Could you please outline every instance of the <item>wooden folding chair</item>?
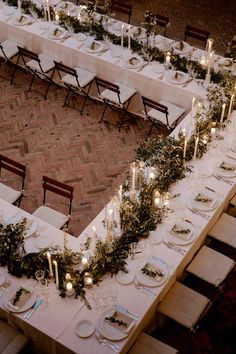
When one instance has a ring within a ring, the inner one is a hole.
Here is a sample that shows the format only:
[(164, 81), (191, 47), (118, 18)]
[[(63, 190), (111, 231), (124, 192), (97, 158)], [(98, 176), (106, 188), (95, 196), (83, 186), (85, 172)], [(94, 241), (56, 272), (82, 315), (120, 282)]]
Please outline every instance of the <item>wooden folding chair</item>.
[(122, 115), (121, 119), (118, 124), (119, 130), (120, 132), (121, 127), (124, 123), (124, 119), (128, 111), (129, 105), (132, 98), (136, 93), (137, 91), (133, 88), (127, 86), (118, 82), (114, 82), (112, 83), (102, 79), (96, 77), (96, 83), (99, 95), (99, 97), (105, 102), (105, 107), (100, 120), (99, 123), (103, 121), (106, 110), (109, 105), (111, 109), (114, 107), (122, 111)]
[(130, 21), (132, 13), (132, 5), (130, 5), (118, 0), (112, 0), (111, 8), (111, 12), (115, 14), (118, 13), (123, 14), (128, 16), (128, 23), (130, 23)]
[(207, 40), (209, 38), (210, 34), (210, 32), (200, 29), (193, 27), (189, 25), (186, 25), (185, 31), (184, 34), (184, 41), (188, 41), (189, 38), (193, 38), (198, 40), (199, 41), (203, 43), (204, 47), (206, 46)]
[(1, 198), (7, 201), (12, 204), (19, 206), (21, 202), (23, 195), (25, 180), (26, 170), (26, 166), (0, 154), (0, 178), (2, 181), (2, 170), (5, 169), (18, 176), (20, 176), (21, 180), (21, 189), (19, 190), (13, 188), (6, 185), (2, 183), (0, 183), (0, 198)]
[(68, 101), (70, 93), (79, 94), (85, 96), (85, 98), (81, 110), (82, 115), (87, 99), (89, 98), (89, 94), (91, 86), (95, 78), (95, 74), (91, 72), (81, 68), (80, 67), (72, 68), (66, 65), (56, 61), (54, 61), (55, 66), (53, 72), (52, 76), (52, 80), (49, 82), (46, 94), (47, 95), (55, 73), (57, 73), (63, 86), (67, 88), (67, 94), (62, 107), (65, 107)]
[(172, 131), (176, 126), (180, 117), (184, 114), (185, 110), (182, 108), (174, 104), (167, 101), (163, 101), (157, 102), (146, 97), (142, 96), (144, 111), (146, 118), (151, 122), (151, 126), (147, 136), (150, 136), (153, 126), (159, 131), (160, 126), (168, 131)]
[[(45, 176), (43, 176), (43, 180), (42, 185), (44, 193), (43, 194), (43, 205), (36, 209), (33, 214), (39, 218), (60, 229), (66, 226), (68, 226), (71, 216), (72, 207), (73, 195), (74, 188), (66, 184)], [(69, 199), (69, 203), (68, 214), (66, 215), (46, 205), (47, 192), (51, 192), (58, 195)]]
[(18, 53), (18, 44), (13, 41), (9, 40), (4, 40), (6, 41), (0, 42), (0, 59), (7, 63), (13, 59)]
[[(25, 70), (32, 75), (32, 78), (29, 87), (28, 91), (30, 91), (32, 87), (34, 80), (36, 76), (42, 79), (50, 82), (52, 77), (48, 74), (53, 70), (54, 66), (53, 58), (50, 56), (44, 53), (37, 54), (22, 47), (18, 46), (18, 55), (14, 71), (13, 72), (11, 80), (11, 84), (13, 83), (16, 73), (17, 69), (21, 68)], [(44, 98), (46, 99), (47, 91), (45, 92)]]
[(166, 32), (169, 24), (170, 22), (168, 17), (157, 14), (155, 14), (155, 19), (157, 26), (158, 26), (163, 28), (163, 36), (166, 36)]

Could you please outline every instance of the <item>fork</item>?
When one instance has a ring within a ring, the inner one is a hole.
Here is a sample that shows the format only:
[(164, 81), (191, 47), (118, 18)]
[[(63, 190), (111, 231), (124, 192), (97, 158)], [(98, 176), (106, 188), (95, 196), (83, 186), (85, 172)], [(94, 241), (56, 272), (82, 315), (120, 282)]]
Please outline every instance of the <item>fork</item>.
[(189, 208), (189, 209), (192, 213), (201, 217), (207, 220), (209, 220), (210, 216), (205, 214), (202, 212), (201, 212), (195, 208)]
[(221, 176), (216, 175), (214, 176), (217, 180), (222, 181), (230, 185), (233, 185), (233, 181), (229, 181), (229, 180)]
[(109, 348), (115, 352), (119, 352), (120, 348), (119, 346), (104, 338), (101, 334), (96, 331), (95, 333), (95, 337), (98, 342), (99, 343), (104, 346), (108, 347)]
[(188, 80), (181, 86), (183, 87), (187, 87), (187, 85), (194, 79), (192, 78)]
[(153, 298), (156, 296), (156, 293), (152, 292), (152, 291), (145, 287), (140, 283), (139, 283), (137, 279), (135, 277), (134, 281), (134, 285), (138, 290), (141, 289), (145, 290), (150, 297)]
[(186, 250), (183, 249), (168, 241), (167, 243), (167, 241), (163, 241), (164, 243), (164, 245), (165, 243), (167, 247), (172, 249), (181, 254), (184, 255), (186, 254)]

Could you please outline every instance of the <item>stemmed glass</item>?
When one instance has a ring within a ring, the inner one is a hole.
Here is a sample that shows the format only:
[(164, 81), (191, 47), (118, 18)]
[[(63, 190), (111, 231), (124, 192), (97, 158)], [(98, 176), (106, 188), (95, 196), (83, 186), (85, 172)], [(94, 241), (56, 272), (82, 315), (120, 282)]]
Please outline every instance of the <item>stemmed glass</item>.
[(35, 274), (35, 278), (37, 279), (38, 283), (41, 283), (42, 279), (44, 279), (45, 273), (43, 270), (40, 269), (36, 271)]

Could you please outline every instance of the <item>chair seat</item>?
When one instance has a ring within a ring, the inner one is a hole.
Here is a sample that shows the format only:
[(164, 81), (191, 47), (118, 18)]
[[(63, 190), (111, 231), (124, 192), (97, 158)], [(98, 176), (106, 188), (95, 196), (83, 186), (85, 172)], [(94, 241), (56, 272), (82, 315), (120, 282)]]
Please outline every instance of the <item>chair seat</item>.
[(223, 213), (209, 232), (208, 235), (217, 240), (227, 244), (232, 247), (236, 248), (236, 219), (233, 217), (225, 213)]
[[(80, 87), (84, 88), (85, 87), (95, 78), (95, 74), (91, 72), (78, 67), (75, 69), (78, 75), (78, 79)], [(75, 77), (69, 74), (66, 74), (62, 79), (63, 82), (69, 85), (71, 85), (78, 88), (78, 84)]]
[[(46, 73), (50, 71), (54, 68), (54, 63), (53, 58), (49, 55), (44, 53), (40, 53), (38, 57), (39, 57), (41, 66), (44, 73)], [(36, 70), (40, 71), (40, 68), (38, 62), (34, 60), (29, 60), (31, 61), (27, 62), (27, 66), (34, 70)]]
[(166, 344), (158, 340), (143, 332), (140, 335), (134, 345), (128, 353), (131, 354), (176, 354), (177, 350)]
[(9, 187), (4, 184), (0, 183), (0, 198), (12, 204), (17, 201), (18, 197), (19, 199), (22, 194), (23, 194), (22, 191), (18, 191), (10, 187)]
[(5, 321), (1, 320), (0, 321), (0, 353), (3, 354), (17, 354), (21, 352), (27, 344), (28, 344), (29, 340), (25, 335), (9, 325)]
[(34, 211), (33, 215), (34, 215), (52, 225), (60, 229), (69, 219), (69, 217), (45, 205), (43, 205)]
[(217, 287), (220, 285), (234, 266), (234, 261), (228, 257), (206, 246), (203, 246), (190, 264), (187, 268), (187, 272), (188, 272), (209, 283)]
[[(176, 127), (175, 126), (176, 121), (184, 114), (185, 110), (182, 108), (174, 104), (167, 101), (160, 101), (159, 103), (167, 107), (168, 109), (168, 114), (169, 112), (168, 118), (169, 126), (172, 128)], [(168, 124), (167, 123), (166, 120), (166, 115), (163, 113), (154, 109), (150, 109), (152, 110), (148, 111), (148, 115), (153, 119), (157, 120), (163, 124), (164, 125)]]
[(100, 97), (101, 95), (101, 98), (108, 100), (113, 103), (119, 105), (121, 104), (122, 105), (126, 103), (137, 91), (135, 89), (125, 85), (118, 82), (113, 82), (114, 84), (119, 86), (120, 92), (120, 103), (118, 97), (118, 96), (116, 92), (113, 92), (107, 89), (101, 92)]
[[(5, 53), (7, 58), (10, 59), (15, 56), (18, 52), (17, 42), (16, 44), (14, 41), (8, 40), (4, 40), (6, 41), (1, 42), (1, 44)], [(1, 50), (0, 53), (0, 57), (5, 58)]]
[(174, 320), (180, 324), (188, 328), (193, 328), (194, 326), (200, 318), (205, 309), (209, 303), (209, 299), (193, 290), (182, 284), (178, 282), (176, 282), (169, 291), (163, 300), (158, 307), (158, 311), (164, 315)]

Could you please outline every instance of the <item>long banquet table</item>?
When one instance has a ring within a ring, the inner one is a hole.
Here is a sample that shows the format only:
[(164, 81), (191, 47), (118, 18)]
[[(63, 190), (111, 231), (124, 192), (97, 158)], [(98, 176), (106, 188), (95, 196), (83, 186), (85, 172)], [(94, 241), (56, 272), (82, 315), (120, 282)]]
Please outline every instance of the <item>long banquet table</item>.
[[(157, 306), (176, 279), (180, 279), (184, 269), (205, 240), (207, 234), (222, 212), (226, 207), (229, 200), (236, 191), (236, 181), (233, 177), (234, 186), (217, 180), (212, 175), (204, 178), (199, 173), (209, 168), (209, 163), (215, 163), (212, 153), (224, 151), (228, 144), (236, 144), (235, 133), (235, 121), (222, 134), (225, 140), (220, 140), (217, 146), (212, 146), (203, 158), (194, 162), (194, 170), (189, 176), (175, 184), (171, 193), (176, 194), (180, 193), (180, 197), (183, 204), (181, 214), (193, 223), (196, 237), (193, 243), (182, 247), (186, 252), (185, 256), (169, 248), (162, 242), (156, 244), (151, 240), (165, 237), (168, 228), (170, 215), (162, 223), (158, 225), (156, 231), (152, 232), (152, 238), (146, 242), (146, 247), (140, 255), (128, 259), (128, 268), (134, 272), (137, 266), (142, 260), (156, 255), (175, 268), (169, 270), (168, 280), (161, 285), (152, 289), (156, 294), (154, 299), (148, 296), (145, 291), (136, 289), (132, 283), (128, 285), (122, 285), (108, 275), (103, 280), (99, 287), (100, 295), (105, 291), (116, 289), (118, 293), (117, 301), (131, 311), (139, 316), (137, 323), (129, 336), (121, 341), (117, 342), (120, 347), (120, 353), (126, 353), (140, 332), (154, 319)], [(91, 354), (95, 352), (104, 353), (111, 353), (110, 349), (102, 346), (97, 342), (94, 335), (85, 339), (78, 337), (75, 332), (75, 327), (79, 320), (90, 319), (96, 327), (99, 317), (110, 304), (104, 305), (94, 309), (92, 294), (97, 291), (96, 287), (86, 291), (88, 299), (91, 303), (93, 310), (88, 310), (81, 300), (70, 297), (63, 299), (59, 296), (54, 284), (52, 284), (50, 292), (51, 301), (42, 305), (29, 320), (24, 319), (22, 314), (12, 313), (6, 310), (1, 296), (1, 303), (0, 316), (5, 317), (12, 323), (19, 327), (32, 339), (32, 343), (35, 353), (66, 353)], [(211, 217), (207, 220), (191, 213), (188, 208), (191, 191), (195, 189), (197, 179), (204, 185), (209, 186), (216, 191), (219, 204), (215, 209), (207, 213)], [(64, 236), (63, 232), (47, 224), (28, 213), (0, 199), (0, 209), (3, 213), (3, 217), (5, 221), (18, 213), (32, 220), (37, 221), (40, 237), (49, 237), (53, 245), (63, 246)], [(95, 225), (97, 235), (103, 239), (107, 235), (102, 222), (104, 218), (105, 209), (104, 208), (78, 238), (68, 235), (68, 247), (76, 251), (80, 251), (80, 244), (86, 240), (87, 235), (91, 235)], [(36, 240), (33, 236), (25, 239), (26, 252), (37, 252)], [(9, 276), (11, 280), (11, 285), (22, 284), (23, 280)], [(184, 124), (187, 126), (190, 117), (186, 116)], [(232, 115), (232, 121), (236, 120), (236, 110)], [(36, 292), (40, 296), (40, 290), (36, 288)], [(1, 269), (1, 272), (6, 273), (7, 269)], [(180, 217), (176, 209), (175, 213)]]
[[(108, 275), (103, 280), (99, 287), (100, 295), (104, 292), (113, 289), (118, 291), (117, 302), (139, 316), (137, 323), (129, 336), (117, 343), (120, 347), (120, 353), (126, 353), (142, 330), (148, 327), (155, 317), (157, 305), (165, 295), (176, 279), (180, 279), (184, 269), (205, 240), (207, 233), (225, 208), (229, 200), (236, 191), (236, 178), (231, 178), (235, 185), (230, 185), (215, 179), (213, 175), (204, 178), (200, 172), (208, 168), (211, 162), (213, 170), (219, 153), (223, 156), (227, 142), (235, 146), (236, 111), (232, 115), (232, 122), (222, 134), (225, 140), (218, 141), (217, 147), (213, 143), (208, 152), (199, 160), (193, 162), (193, 172), (184, 179), (175, 184), (171, 191), (172, 195), (180, 193), (181, 211), (176, 211), (172, 214), (180, 218), (180, 214), (192, 222), (195, 234), (195, 240), (190, 244), (182, 247), (186, 252), (185, 256), (166, 246), (163, 242), (156, 243), (152, 240), (165, 238), (169, 223), (170, 215), (152, 232), (151, 239), (146, 241), (146, 247), (142, 253), (127, 261), (129, 269), (134, 272), (138, 264), (146, 258), (157, 255), (173, 267), (169, 269), (168, 280), (161, 285), (152, 289), (157, 294), (153, 300), (142, 290), (137, 290), (133, 284), (122, 285)], [(140, 72), (125, 68), (121, 63), (117, 64), (110, 51), (106, 51), (101, 55), (87, 54), (82, 48), (78, 49), (78, 43), (74, 36), (62, 42), (50, 39), (40, 26), (40, 21), (35, 21), (29, 26), (16, 26), (12, 24), (8, 15), (0, 7), (0, 40), (12, 39), (31, 50), (38, 52), (43, 51), (70, 66), (80, 66), (94, 72), (105, 79), (120, 81), (136, 88), (140, 95), (144, 94), (151, 98), (169, 100), (174, 103), (182, 106), (187, 110), (191, 107), (192, 96), (201, 96), (205, 90), (193, 80), (187, 87), (181, 87), (170, 84), (164, 79), (160, 80), (154, 76), (151, 63)], [(92, 310), (88, 310), (82, 301), (71, 297), (61, 298), (55, 288), (55, 284), (51, 284), (50, 291), (51, 299), (49, 303), (44, 302), (29, 320), (24, 319), (22, 314), (12, 313), (6, 310), (3, 301), (4, 295), (0, 299), (0, 316), (7, 318), (9, 322), (21, 328), (25, 334), (31, 338), (34, 352), (42, 354), (65, 353), (91, 354), (96, 353), (111, 353), (110, 349), (102, 346), (97, 342), (94, 335), (84, 339), (76, 335), (75, 328), (80, 319), (90, 319), (96, 327), (100, 316), (109, 305), (95, 308), (93, 301), (93, 293), (97, 291), (96, 287), (85, 292), (92, 306)], [(190, 212), (188, 208), (191, 191), (199, 184), (197, 180), (215, 190), (219, 202), (216, 208), (207, 213), (211, 217), (207, 220)], [(31, 220), (36, 220), (39, 232), (39, 237), (49, 237), (53, 245), (64, 246), (64, 236), (63, 232), (20, 209), (0, 199), (0, 209), (3, 213), (4, 222), (8, 220), (17, 213)], [(68, 247), (76, 251), (80, 251), (80, 244), (86, 240), (87, 235), (93, 235), (93, 225), (99, 237), (105, 238), (106, 232), (102, 222), (105, 212), (105, 207), (77, 239), (68, 235)], [(38, 252), (34, 236), (25, 238), (26, 252)], [(193, 120), (190, 112), (180, 125), (186, 128), (192, 128)], [(21, 284), (23, 280), (8, 275), (12, 285)], [(35, 290), (38, 296), (43, 296), (37, 286)], [(177, 135), (180, 128), (176, 128), (172, 135)], [(6, 274), (8, 269), (1, 268), (0, 272)]]

